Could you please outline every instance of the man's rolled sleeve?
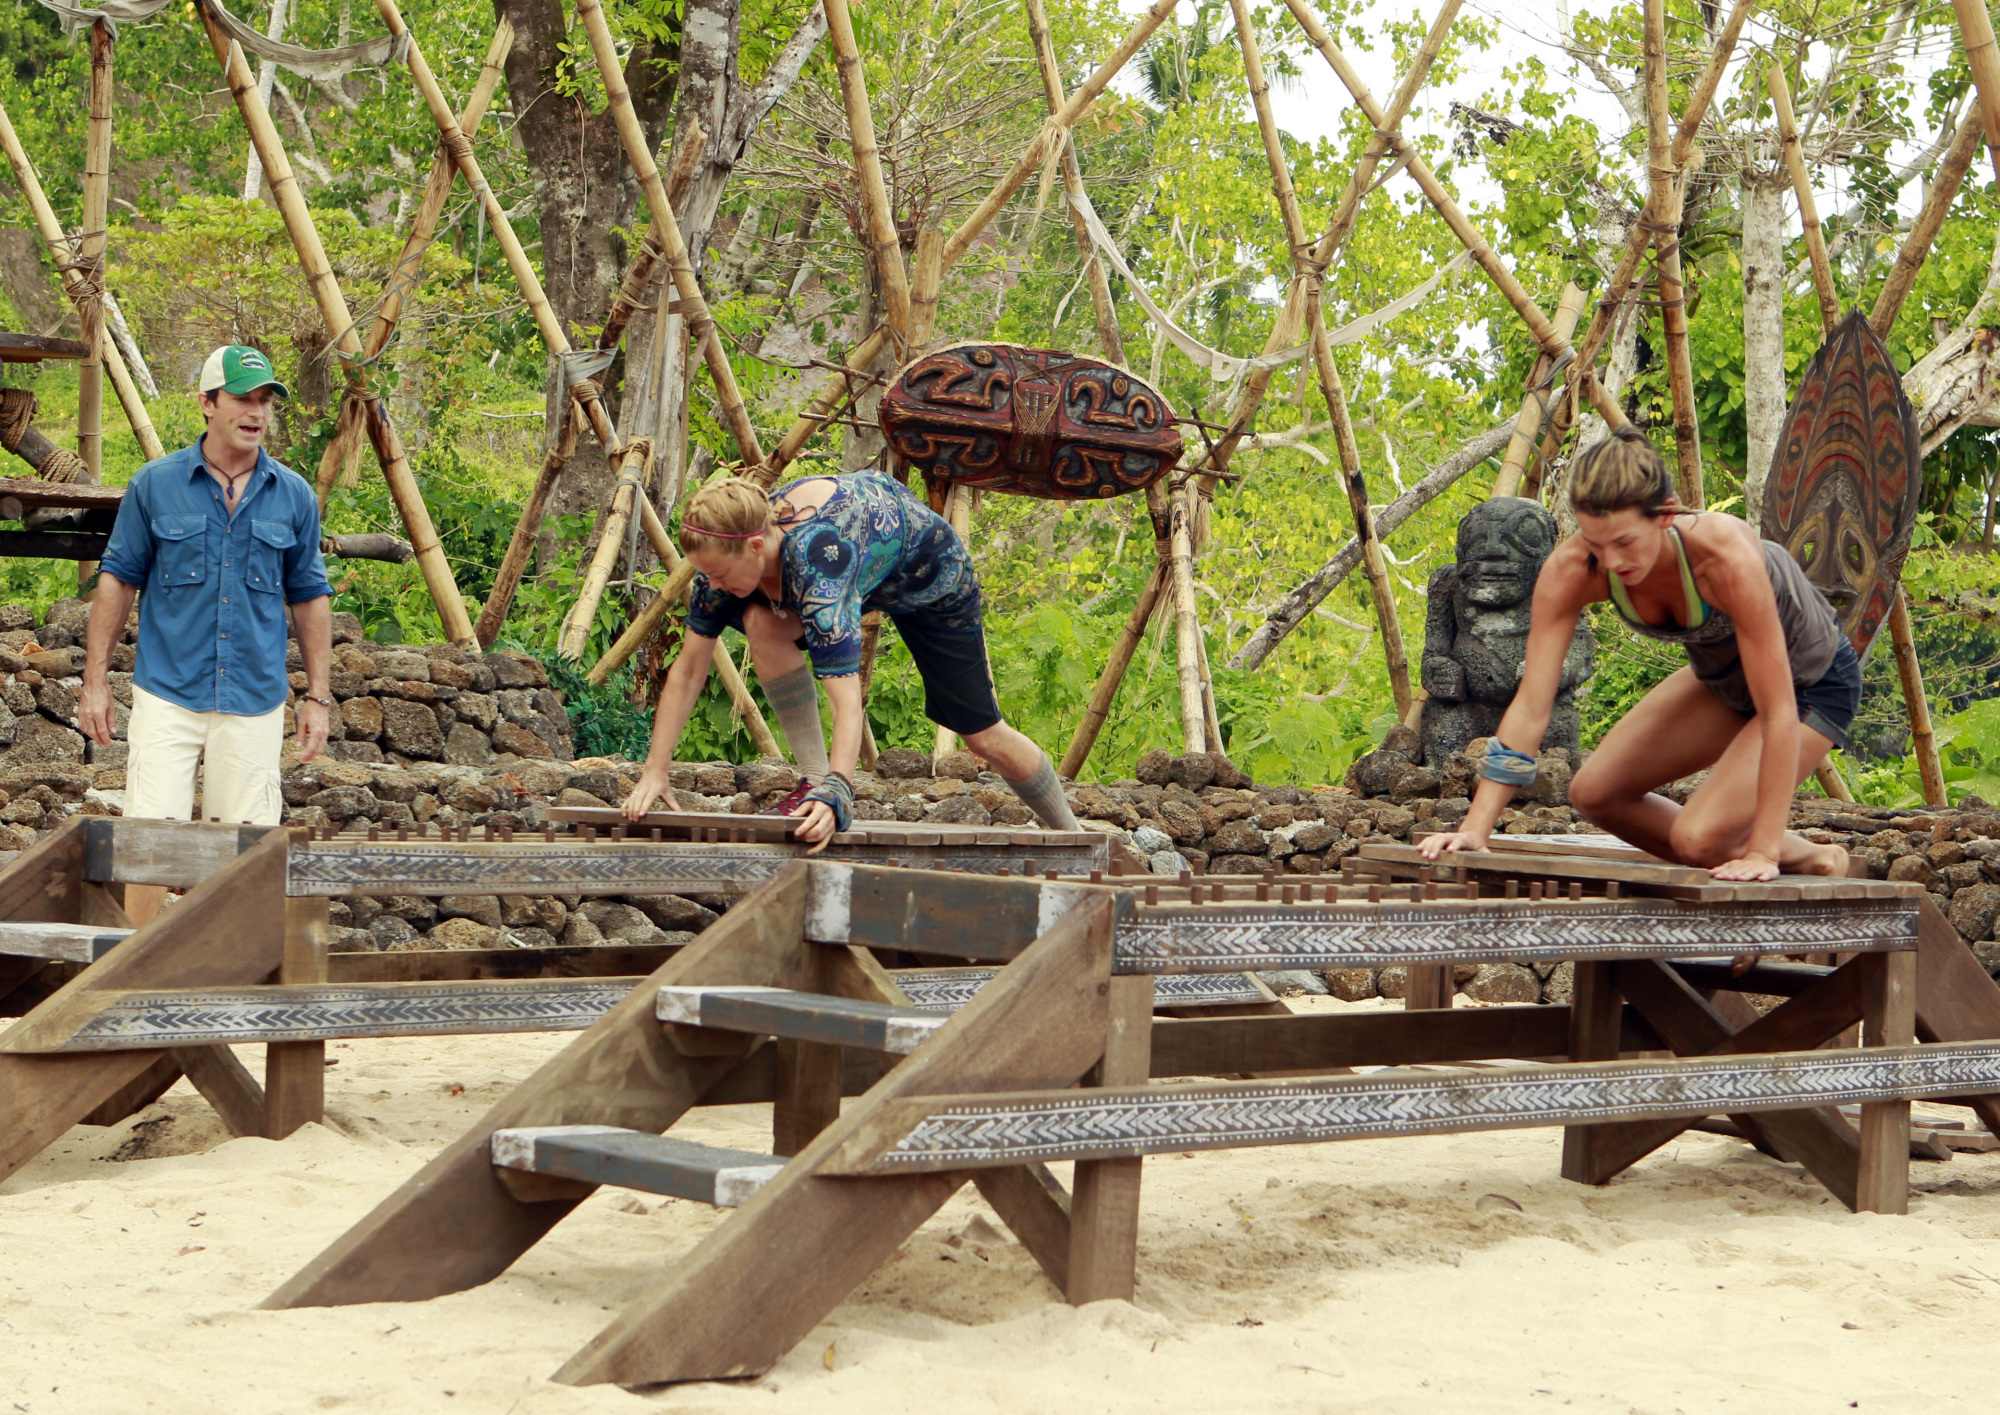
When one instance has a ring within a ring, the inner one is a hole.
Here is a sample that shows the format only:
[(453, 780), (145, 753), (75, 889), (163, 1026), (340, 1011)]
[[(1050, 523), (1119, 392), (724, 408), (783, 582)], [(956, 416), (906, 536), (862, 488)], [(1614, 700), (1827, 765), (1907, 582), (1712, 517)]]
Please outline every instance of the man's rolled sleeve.
[(321, 525), (316, 501), (308, 494), (294, 520), (295, 537), (293, 546), (285, 551), (284, 578), (287, 604), (297, 604), (323, 597), (330, 597), (332, 592), (320, 547)]
[(126, 585), (141, 589), (145, 587), (155, 556), (156, 547), (151, 528), (151, 510), (140, 478), (136, 477), (121, 501), (99, 568)]

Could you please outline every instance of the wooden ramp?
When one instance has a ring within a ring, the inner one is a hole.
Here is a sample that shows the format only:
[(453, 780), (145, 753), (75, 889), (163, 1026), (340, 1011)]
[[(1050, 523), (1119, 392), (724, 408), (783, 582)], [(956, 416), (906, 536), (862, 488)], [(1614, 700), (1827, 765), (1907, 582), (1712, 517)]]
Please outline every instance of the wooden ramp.
[[(1840, 901), (1755, 895), (1732, 903), (1647, 893), (1573, 898), (1569, 888), (1486, 892), (1456, 873), (1400, 885), (1317, 882), (1314, 894), (1269, 880), (1022, 880), (795, 860), (641, 985), (267, 1301), (276, 1308), (433, 1298), (496, 1277), (601, 1183), (677, 1195), (735, 1210), (692, 1252), (667, 1267), (557, 1375), (562, 1381), (644, 1384), (766, 1372), (969, 1179), (1073, 1303), (1134, 1294), (1141, 1168), (1148, 1153), (1537, 1125), (1566, 1126), (1564, 1173), (1601, 1183), (1688, 1124), (1722, 1112), (1762, 1144), (1803, 1164), (1850, 1207), (1900, 1213), (1906, 1204), (1909, 1100), (2000, 1094), (2000, 1026), (1982, 1040), (1916, 1041), (1917, 974), (1942, 921), (1922, 891), (1874, 885)], [(1472, 957), (1577, 961), (1575, 1006), (1156, 1018), (1159, 978), (1230, 975), (1247, 967), (1446, 966)], [(913, 949), (1000, 967), (949, 1017), (920, 1009), (876, 960), (877, 949)], [(1714, 986), (1730, 955), (1808, 950), (1846, 954), (1842, 965), (1787, 975), (1789, 999), (1761, 1019)], [(772, 1152), (718, 1150), (666, 1133), (692, 1106), (759, 1095), (774, 1100)], [(844, 1107), (858, 1053), (880, 1077)], [(1859, 1021), (1865, 1045), (1822, 1049)], [(1444, 1073), (1428, 1067), (1479, 1059), (1512, 1063)], [(1068, 1192), (1044, 1166), (1076, 1162)], [(1154, 1080), (1205, 1076), (1240, 1079), (1156, 1087)], [(1858, 1130), (1837, 1108), (1858, 1105)]]

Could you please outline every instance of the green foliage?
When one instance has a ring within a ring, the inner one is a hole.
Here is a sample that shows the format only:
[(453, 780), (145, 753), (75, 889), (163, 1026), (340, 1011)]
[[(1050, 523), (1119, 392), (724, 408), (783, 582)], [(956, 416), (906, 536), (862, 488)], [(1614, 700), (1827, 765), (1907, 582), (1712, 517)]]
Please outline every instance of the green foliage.
[[(2000, 803), (2000, 698), (1988, 698), (1957, 714), (1934, 721), (1933, 726), (1949, 802), (1958, 806), (1969, 796), (1977, 796), (1990, 804)], [(1890, 808), (1922, 806), (1925, 802), (1921, 770), (1915, 754), (1880, 761), (1852, 760), (1842, 753), (1834, 754), (1859, 802)]]

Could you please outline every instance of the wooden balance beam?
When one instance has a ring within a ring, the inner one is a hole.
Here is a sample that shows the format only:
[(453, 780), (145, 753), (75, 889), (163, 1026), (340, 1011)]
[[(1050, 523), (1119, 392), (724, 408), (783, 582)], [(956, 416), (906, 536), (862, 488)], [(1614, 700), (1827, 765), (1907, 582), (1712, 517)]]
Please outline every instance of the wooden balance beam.
[[(1158, 1149), (1539, 1123), (1635, 1148), (1650, 1132), (1724, 1110), (1756, 1137), (1824, 1173), (1850, 1205), (1896, 1211), (1904, 1202), (1907, 1098), (2000, 1090), (2000, 1044), (1913, 1047), (1912, 985), (1927, 901), (1898, 892), (1851, 903), (1845, 935), (1858, 955), (1747, 1028), (1699, 1011), (1708, 1004), (1631, 939), (1669, 955), (1779, 949), (1834, 927), (1821, 901), (1761, 899), (1729, 907), (1671, 899), (1636, 899), (1613, 911), (1566, 898), (1256, 900), (1142, 905), (1135, 890), (1079, 883), (942, 874), (818, 861), (793, 863), (655, 974), (268, 1301), (274, 1307), (418, 1299), (468, 1287), (500, 1273), (595, 1184), (617, 1178), (662, 1192), (721, 1194), (721, 1174), (756, 1171), (728, 1191), (741, 1207), (562, 1369), (563, 1381), (648, 1382), (742, 1376), (767, 1370), (970, 1176), (1071, 1301), (1131, 1294), (1142, 1155)], [(1580, 960), (1575, 1007), (1155, 1020), (1155, 977), (1241, 970), (1246, 955), (1337, 967), (1384, 956), (1453, 962), (1454, 952)], [(918, 1011), (869, 950), (878, 945), (1006, 961), (967, 1005), (944, 1021)], [(774, 1157), (715, 1151), (660, 1134), (692, 1105), (755, 1094), (774, 1098)], [(1413, 1065), (1497, 1057), (1567, 1059), (1449, 1077), (1427, 1072), (1328, 1076), (1354, 1063)], [(1317, 1071), (1298, 1081), (1145, 1088), (1147, 1077), (1207, 1075), (1228, 1067)], [(856, 1049), (887, 1070), (843, 1109)], [(1812, 1049), (1865, 1016), (1870, 1047), (1855, 1052)], [(1075, 1190), (1065, 1194), (1040, 1161), (1075, 1159)], [(1621, 1061), (1617, 1053), (1670, 1048), (1697, 1056)], [(1862, 1107), (1858, 1136), (1837, 1114), (1841, 1102)]]

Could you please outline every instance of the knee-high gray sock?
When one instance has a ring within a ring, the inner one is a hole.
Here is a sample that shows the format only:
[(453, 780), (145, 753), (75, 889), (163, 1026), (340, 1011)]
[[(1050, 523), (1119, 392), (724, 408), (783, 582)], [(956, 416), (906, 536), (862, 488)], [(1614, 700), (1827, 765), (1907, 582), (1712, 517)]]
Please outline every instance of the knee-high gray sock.
[(764, 693), (774, 710), (800, 772), (815, 784), (829, 772), (829, 763), (820, 719), (815, 679), (809, 665), (762, 683)]
[(1080, 827), (1064, 796), (1061, 785), (1047, 756), (1043, 754), (1039, 765), (1034, 774), (1022, 781), (1009, 781), (1009, 786), (1049, 829), (1076, 830)]

